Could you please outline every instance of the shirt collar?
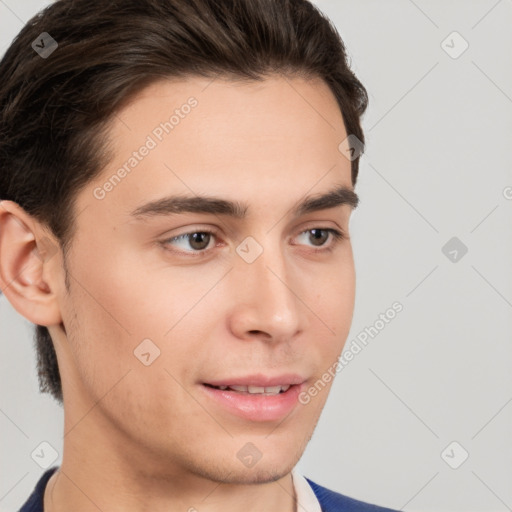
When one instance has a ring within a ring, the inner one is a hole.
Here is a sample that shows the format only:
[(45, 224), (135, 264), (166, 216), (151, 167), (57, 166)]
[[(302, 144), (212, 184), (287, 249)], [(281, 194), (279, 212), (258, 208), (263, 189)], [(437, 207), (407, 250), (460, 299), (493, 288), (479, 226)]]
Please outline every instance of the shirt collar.
[(300, 474), (295, 467), (291, 472), (295, 492), (297, 500), (296, 512), (322, 512), (320, 504), (313, 490), (304, 476)]

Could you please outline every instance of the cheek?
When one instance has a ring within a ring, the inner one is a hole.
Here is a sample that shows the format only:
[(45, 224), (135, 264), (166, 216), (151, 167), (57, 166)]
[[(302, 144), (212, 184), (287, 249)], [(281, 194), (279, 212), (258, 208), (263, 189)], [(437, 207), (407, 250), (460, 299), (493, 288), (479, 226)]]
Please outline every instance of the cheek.
[(350, 324), (353, 312), (355, 299), (355, 271), (352, 259), (348, 259), (339, 264), (331, 266), (329, 270), (322, 276), (322, 287), (315, 286), (318, 291), (313, 297), (315, 301), (313, 310), (323, 312), (325, 316), (329, 318), (330, 322), (328, 325), (336, 326), (336, 333), (342, 328), (350, 327)]
[[(177, 343), (170, 335), (166, 338), (153, 335), (147, 336), (143, 345), (140, 336), (129, 334), (86, 294), (78, 294), (73, 299), (78, 306), (76, 321), (69, 324), (68, 337), (78, 378), (74, 383), (81, 388), (88, 403), (95, 404), (95, 413), (106, 417), (121, 430), (125, 430), (143, 438), (150, 429), (161, 429), (174, 419), (179, 425), (179, 414), (183, 413), (184, 392), (180, 384), (186, 381), (194, 349), (185, 343)], [(126, 418), (138, 418), (135, 422), (126, 425)], [(133, 321), (149, 322), (139, 311), (140, 319)], [(151, 325), (146, 325), (146, 332), (151, 332)], [(90, 410), (88, 405), (83, 411)]]
[(216, 293), (215, 288), (229, 269), (226, 265), (211, 265), (204, 267), (197, 265), (174, 265), (156, 250), (145, 253), (128, 251), (124, 258), (103, 262), (105, 268), (98, 272), (94, 285), (99, 298), (114, 320), (124, 328), (134, 340), (147, 338), (165, 340), (177, 325), (190, 322), (191, 316), (198, 316), (197, 310), (202, 310), (202, 318), (207, 318), (204, 308), (204, 304), (215, 300)]
[[(200, 353), (200, 345), (214, 329), (220, 318), (222, 299), (215, 287), (225, 272), (223, 268), (210, 272), (198, 272), (197, 268), (171, 268), (167, 266), (157, 269), (135, 260), (114, 261), (104, 258), (87, 270), (87, 261), (75, 262), (75, 268), (82, 269), (82, 275), (72, 282), (72, 299), (79, 324), (75, 327), (73, 348), (85, 378), (100, 393), (129, 370), (145, 370), (140, 378), (145, 380), (148, 388), (157, 367), (166, 368), (179, 379), (190, 371), (190, 361)], [(155, 389), (161, 388), (161, 382), (154, 382)], [(87, 282), (86, 288), (77, 283)], [(143, 362), (152, 362), (146, 368)]]
[(76, 314), (75, 319), (67, 324), (66, 328), (69, 345), (80, 381), (90, 398), (95, 402), (103, 396), (130, 371), (132, 364), (130, 356), (130, 337), (120, 324), (109, 313), (105, 302), (101, 304), (81, 289), (74, 289), (71, 300)]
[(339, 267), (325, 277), (323, 288), (314, 296), (314, 301), (311, 305), (311, 309), (316, 313), (317, 317), (313, 317), (318, 334), (322, 333), (324, 343), (320, 344), (321, 350), (322, 364), (324, 368), (333, 364), (339, 356), (347, 339), (351, 326), (354, 309), (355, 295), (355, 274), (353, 265), (349, 262)]

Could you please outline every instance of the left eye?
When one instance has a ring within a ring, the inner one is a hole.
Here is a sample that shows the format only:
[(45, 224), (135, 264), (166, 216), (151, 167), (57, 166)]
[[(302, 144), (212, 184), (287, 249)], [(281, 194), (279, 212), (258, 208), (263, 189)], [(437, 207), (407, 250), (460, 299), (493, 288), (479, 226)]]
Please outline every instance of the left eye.
[(323, 247), (325, 244), (325, 242), (331, 234), (335, 242), (336, 242), (344, 238), (343, 234), (339, 231), (331, 228), (314, 228), (305, 231), (299, 234), (299, 237), (306, 237), (306, 241), (313, 241), (313, 245), (316, 247)]
[[(216, 237), (215, 233), (211, 231), (198, 231), (181, 234), (163, 241), (163, 245), (172, 245), (179, 248), (177, 252), (186, 253), (189, 255), (201, 255), (207, 252), (211, 248), (210, 244)], [(312, 228), (302, 232), (295, 238), (304, 241), (306, 246), (310, 241), (314, 247), (319, 247), (319, 251), (330, 251), (336, 243), (345, 238), (342, 232), (332, 228)], [(325, 244), (331, 235), (333, 242), (330, 244)]]

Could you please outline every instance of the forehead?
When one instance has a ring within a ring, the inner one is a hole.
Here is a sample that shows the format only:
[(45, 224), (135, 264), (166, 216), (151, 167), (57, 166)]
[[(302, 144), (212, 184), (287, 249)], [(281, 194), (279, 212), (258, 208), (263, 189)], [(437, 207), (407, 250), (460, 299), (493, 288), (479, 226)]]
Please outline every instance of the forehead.
[[(129, 151), (150, 133), (157, 143), (182, 148), (188, 159), (208, 154), (209, 161), (218, 156), (224, 146), (232, 159), (240, 149), (245, 154), (250, 151), (259, 153), (266, 148), (272, 149), (277, 146), (301, 154), (314, 151), (313, 147), (305, 148), (303, 144), (306, 139), (318, 144), (322, 138), (326, 143), (336, 142), (345, 132), (342, 116), (334, 96), (325, 82), (317, 78), (308, 80), (277, 75), (261, 81), (235, 81), (194, 77), (186, 80), (166, 80), (151, 84), (132, 99), (130, 103), (116, 115), (110, 132), (120, 153)], [(261, 147), (254, 147), (253, 143), (260, 143)]]
[(86, 200), (90, 202), (92, 187), (108, 188), (101, 207), (132, 209), (143, 200), (155, 198), (164, 193), (176, 193), (230, 195), (237, 199), (257, 199), (257, 195), (277, 191), (282, 195), (294, 195), (296, 200), (318, 184), (318, 192), (331, 188), (332, 183), (350, 185), (350, 162), (338, 150), (339, 143), (347, 136), (339, 107), (333, 94), (322, 80), (285, 77), (278, 75), (260, 81), (240, 82), (223, 79), (191, 78), (184, 80), (161, 80), (146, 87), (115, 115), (110, 126), (109, 137), (114, 157), (98, 178), (92, 183)]

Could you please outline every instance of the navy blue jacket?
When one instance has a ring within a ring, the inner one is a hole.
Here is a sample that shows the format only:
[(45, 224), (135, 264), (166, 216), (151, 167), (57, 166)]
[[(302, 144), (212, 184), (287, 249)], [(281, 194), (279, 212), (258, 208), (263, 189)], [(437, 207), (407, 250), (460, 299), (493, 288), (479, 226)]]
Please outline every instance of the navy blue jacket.
[[(323, 512), (398, 512), (391, 509), (381, 507), (360, 501), (335, 492), (321, 486), (306, 478), (313, 490), (319, 502)], [(43, 504), (44, 490), (49, 479), (59, 467), (53, 467), (45, 472), (41, 477), (32, 493), (26, 502), (18, 512), (44, 512)]]

